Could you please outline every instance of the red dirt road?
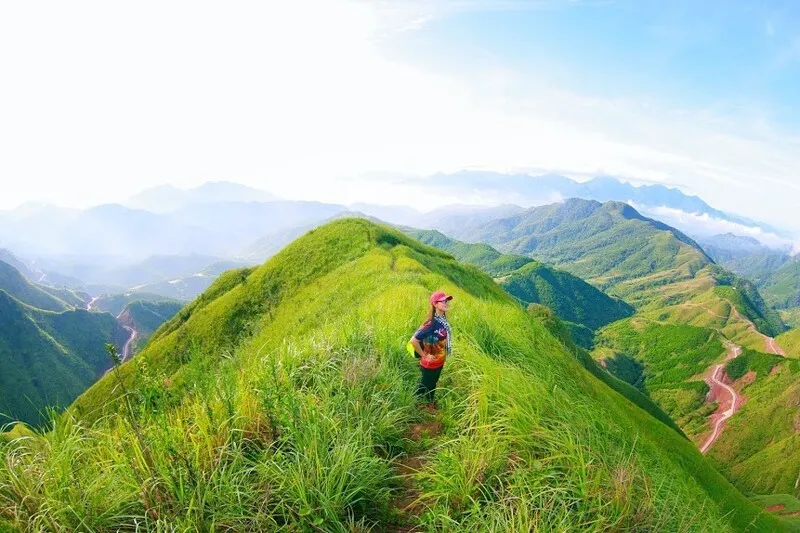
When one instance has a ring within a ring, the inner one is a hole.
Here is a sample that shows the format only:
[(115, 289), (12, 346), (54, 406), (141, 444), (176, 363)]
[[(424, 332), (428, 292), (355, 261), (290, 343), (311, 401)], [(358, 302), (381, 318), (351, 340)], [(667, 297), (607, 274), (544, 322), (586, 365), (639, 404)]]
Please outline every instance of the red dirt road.
[[(742, 399), (734, 389), (722, 381), (724, 363), (715, 366), (711, 375), (706, 381), (709, 385), (711, 389), (710, 396), (718, 401), (719, 406), (716, 412), (712, 416), (713, 431), (700, 448), (701, 453), (706, 453), (722, 433), (724, 422), (732, 416), (741, 407)], [(734, 358), (741, 354), (741, 347), (730, 343), (728, 355), (726, 361)]]

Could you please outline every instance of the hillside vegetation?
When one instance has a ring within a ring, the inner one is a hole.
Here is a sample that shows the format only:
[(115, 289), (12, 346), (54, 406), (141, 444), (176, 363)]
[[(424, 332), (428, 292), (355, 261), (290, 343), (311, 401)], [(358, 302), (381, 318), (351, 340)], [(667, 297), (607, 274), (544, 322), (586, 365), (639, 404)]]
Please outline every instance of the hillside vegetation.
[(48, 293), (42, 288), (32, 283), (28, 280), (15, 268), (7, 263), (0, 261), (0, 290), (2, 290), (19, 301), (30, 306), (49, 311), (64, 311), (70, 307), (67, 303), (53, 294)]
[(591, 348), (594, 332), (600, 327), (633, 314), (634, 309), (621, 300), (610, 297), (598, 289), (569, 273), (548, 266), (525, 256), (503, 254), (486, 244), (465, 243), (450, 238), (434, 230), (406, 230), (405, 232), (420, 241), (446, 251), (462, 262), (474, 265), (495, 278), (503, 289), (524, 304), (540, 304), (552, 309), (567, 326), (573, 339), (585, 348)]
[(161, 325), (169, 320), (182, 309), (183, 303), (172, 301), (137, 301), (139, 300), (128, 303), (121, 313), (118, 318), (121, 324), (131, 327), (138, 333), (135, 341), (134, 352), (138, 352), (146, 343), (152, 335)]
[(127, 332), (117, 324), (113, 316), (105, 313), (93, 313), (83, 310), (52, 312), (35, 309), (20, 302), (3, 290), (0, 290), (0, 425), (18, 420), (37, 426), (48, 419), (46, 408), (60, 409), (67, 406), (112, 365), (104, 346), (108, 341), (122, 346), (127, 338)]
[[(313, 230), (260, 267), (229, 272), (158, 331), (140, 355), (90, 388), (58, 422), (53, 432), (0, 444), (0, 526), (22, 529), (77, 530), (160, 529), (380, 531), (393, 529), (523, 531), (621, 530), (662, 531), (783, 531), (789, 524), (765, 514), (722, 478), (683, 436), (622, 397), (587, 371), (559, 340), (482, 272), (390, 229), (361, 220), (344, 220)], [(415, 404), (416, 361), (405, 353), (404, 344), (421, 319), (429, 293), (440, 288), (455, 295), (451, 321), (455, 328), (454, 349), (442, 376), (438, 415), (421, 414)]]
[(727, 422), (728, 427), (709, 452), (709, 456), (714, 459), (719, 469), (737, 484), (742, 490), (759, 494), (791, 494), (796, 498), (800, 497), (798, 482), (800, 475), (800, 416), (797, 409), (800, 398), (800, 360), (784, 358), (776, 355), (745, 351), (740, 357), (727, 363), (726, 371), (732, 379), (737, 379), (736, 387), (746, 399), (740, 411)]
[(782, 309), (789, 309), (795, 307), (800, 307), (800, 258), (795, 257), (794, 260), (787, 263), (777, 270), (771, 273), (763, 283), (761, 287), (765, 299), (771, 306)]
[(775, 339), (778, 345), (783, 348), (788, 357), (800, 358), (800, 328), (796, 328), (786, 332)]

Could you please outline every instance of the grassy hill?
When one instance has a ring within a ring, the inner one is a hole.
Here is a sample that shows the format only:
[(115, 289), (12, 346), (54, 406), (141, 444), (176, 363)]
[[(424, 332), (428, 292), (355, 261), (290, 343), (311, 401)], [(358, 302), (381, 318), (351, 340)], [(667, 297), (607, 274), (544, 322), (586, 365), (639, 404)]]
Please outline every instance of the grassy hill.
[(586, 348), (591, 347), (594, 331), (605, 325), (633, 314), (633, 308), (621, 300), (610, 297), (586, 282), (564, 271), (547, 266), (526, 256), (503, 254), (486, 244), (461, 242), (450, 238), (435, 230), (408, 230), (404, 232), (425, 243), (452, 254), (459, 261), (477, 266), (486, 273), (496, 278), (501, 287), (524, 304), (540, 304), (552, 309), (567, 326), (574, 340)]
[(106, 342), (115, 342), (120, 348), (127, 338), (127, 332), (119, 326), (111, 315), (103, 313), (90, 313), (84, 310), (72, 310), (57, 312), (38, 310), (20, 302), (3, 290), (0, 290), (0, 424), (20, 420), (37, 426), (47, 419), (45, 407), (62, 408), (67, 406), (93, 383), (111, 364), (104, 347)]
[[(360, 220), (342, 220), (311, 231), (262, 266), (224, 273), (208, 290), (157, 331), (140, 355), (90, 388), (62, 418), (52, 433), (0, 445), (0, 518), (8, 527), (105, 530), (134, 527), (187, 529), (367, 531), (395, 529), (521, 531), (619, 530), (788, 531), (788, 523), (763, 513), (717, 473), (684, 437), (623, 397), (587, 370), (561, 342), (482, 272), (388, 228)], [(442, 376), (438, 415), (427, 415), (418, 409), (412, 394), (417, 377), (416, 362), (403, 348), (425, 311), (427, 296), (438, 287), (453, 294), (454, 351)], [(121, 382), (128, 388), (127, 401), (119, 399)]]
[(618, 296), (637, 306), (642, 306), (657, 297), (658, 287), (679, 281), (692, 279), (698, 271), (713, 262), (693, 241), (675, 229), (642, 216), (627, 204), (616, 202), (601, 203), (593, 201), (571, 199), (559, 204), (532, 208), (516, 216), (495, 221), (469, 236), (467, 240), (486, 242), (505, 252), (526, 255), (570, 272), (614, 296)]

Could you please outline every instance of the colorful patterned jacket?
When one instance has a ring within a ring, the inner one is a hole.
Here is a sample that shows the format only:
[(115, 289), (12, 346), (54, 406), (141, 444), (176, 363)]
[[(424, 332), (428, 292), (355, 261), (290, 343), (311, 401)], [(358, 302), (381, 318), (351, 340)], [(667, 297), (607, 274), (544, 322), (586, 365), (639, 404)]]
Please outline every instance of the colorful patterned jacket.
[(433, 369), (441, 368), (444, 364), (446, 357), (450, 354), (451, 350), (452, 331), (446, 317), (436, 315), (433, 319), (422, 324), (413, 336), (420, 342), (424, 354), (420, 359), (420, 363), (424, 368)]

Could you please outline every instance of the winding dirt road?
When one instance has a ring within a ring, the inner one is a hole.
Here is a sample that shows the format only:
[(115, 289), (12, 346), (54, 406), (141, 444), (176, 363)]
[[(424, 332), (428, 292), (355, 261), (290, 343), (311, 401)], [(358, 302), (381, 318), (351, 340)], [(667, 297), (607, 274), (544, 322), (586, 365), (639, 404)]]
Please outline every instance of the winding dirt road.
[(138, 334), (136, 330), (131, 327), (127, 326), (122, 326), (132, 334), (124, 346), (123, 351), (121, 357), (121, 361), (124, 362), (130, 357), (131, 353), (131, 347)]
[(92, 297), (91, 301), (87, 303), (87, 311), (91, 311), (92, 309), (92, 305), (100, 298), (98, 297)]
[[(735, 390), (721, 380), (724, 363), (715, 366), (711, 376), (705, 380), (711, 388), (712, 395), (715, 396), (719, 404), (717, 411), (712, 415), (713, 431), (700, 448), (701, 453), (706, 453), (718, 438), (722, 432), (724, 422), (732, 416), (737, 411), (741, 404), (741, 398)], [(741, 347), (730, 343), (726, 362), (733, 359), (741, 354)]]

